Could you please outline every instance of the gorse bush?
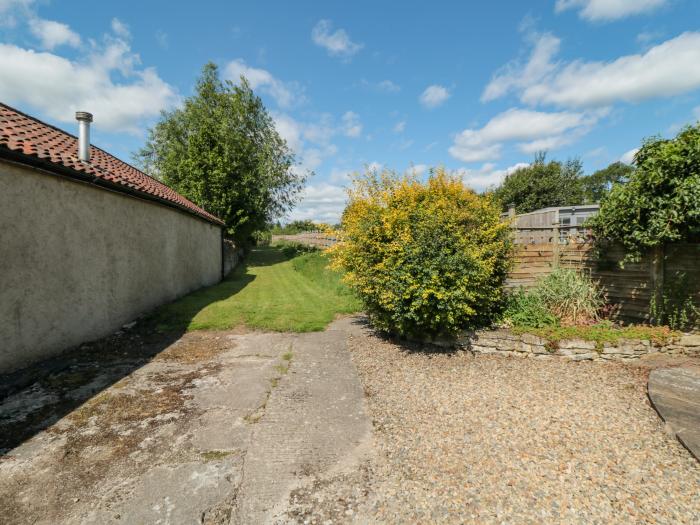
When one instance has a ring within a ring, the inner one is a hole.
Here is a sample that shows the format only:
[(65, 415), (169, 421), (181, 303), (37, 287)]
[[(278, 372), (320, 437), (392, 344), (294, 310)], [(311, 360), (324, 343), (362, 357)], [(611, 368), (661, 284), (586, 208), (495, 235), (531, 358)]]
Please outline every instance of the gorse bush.
[(330, 249), (334, 267), (345, 271), (345, 280), (355, 290), (372, 322), (379, 329), (399, 335), (415, 337), (449, 336), (462, 329), (488, 324), (503, 302), (503, 284), (509, 268), (511, 249), (508, 224), (501, 220), (499, 206), (490, 197), (477, 195), (456, 178), (439, 169), (423, 184), (414, 176), (401, 177), (391, 172), (369, 173), (358, 177), (349, 193), (349, 203), (343, 214), (341, 241)]
[(602, 294), (596, 285), (590, 278), (575, 270), (558, 268), (548, 275), (540, 279), (532, 290), (526, 291), (521, 289), (513, 293), (509, 298), (504, 314), (504, 319), (509, 323), (515, 326), (538, 328), (557, 325), (572, 326), (592, 324), (598, 320), (598, 312), (603, 306)]

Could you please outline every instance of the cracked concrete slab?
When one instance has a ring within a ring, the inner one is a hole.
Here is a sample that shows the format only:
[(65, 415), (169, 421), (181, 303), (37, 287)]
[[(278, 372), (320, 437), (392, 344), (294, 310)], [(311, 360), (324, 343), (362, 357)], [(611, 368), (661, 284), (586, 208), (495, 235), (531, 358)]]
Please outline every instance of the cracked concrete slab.
[(294, 341), (292, 366), (272, 392), (264, 414), (256, 424), (246, 456), (236, 512), (232, 517), (232, 523), (271, 523), (285, 520), (291, 491), (344, 463), (359, 462), (371, 437), (371, 425), (365, 409), (363, 391), (346, 345), (346, 333), (339, 329), (330, 329), (324, 332), (297, 336)]
[[(341, 322), (325, 332), (304, 334), (201, 332), (190, 333), (161, 347), (150, 360), (136, 361), (142, 346), (126, 348), (120, 341), (110, 362), (100, 361), (100, 354), (90, 356), (94, 363), (76, 359), (71, 368), (36, 382), (0, 402), (0, 431), (14, 431), (31, 422), (39, 430), (0, 456), (0, 515), (9, 523), (105, 523), (268, 523), (289, 521), (285, 514), (290, 492), (314, 478), (355, 463), (367, 451), (371, 426), (365, 410), (362, 389), (347, 349)], [(61, 405), (79, 389), (88, 396), (76, 397), (80, 404)], [(86, 389), (101, 385), (95, 393)], [(76, 370), (91, 370), (81, 376)]]

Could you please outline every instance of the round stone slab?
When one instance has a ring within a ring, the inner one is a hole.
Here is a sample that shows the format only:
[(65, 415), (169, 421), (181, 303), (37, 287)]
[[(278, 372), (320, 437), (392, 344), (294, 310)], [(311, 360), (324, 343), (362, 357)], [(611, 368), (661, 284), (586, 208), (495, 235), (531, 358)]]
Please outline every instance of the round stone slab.
[(654, 407), (662, 418), (673, 430), (680, 441), (700, 461), (700, 367), (687, 366), (685, 367), (661, 368), (653, 370), (650, 374), (648, 384), (649, 397)]

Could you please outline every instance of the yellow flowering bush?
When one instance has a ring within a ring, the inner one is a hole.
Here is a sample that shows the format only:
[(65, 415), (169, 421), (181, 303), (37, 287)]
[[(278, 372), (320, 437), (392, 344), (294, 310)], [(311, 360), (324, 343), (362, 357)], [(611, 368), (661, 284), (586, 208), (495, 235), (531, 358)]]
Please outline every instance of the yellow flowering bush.
[(349, 202), (343, 214), (340, 242), (330, 249), (334, 267), (345, 272), (345, 281), (355, 290), (372, 322), (379, 329), (395, 334), (412, 337), (443, 337), (453, 335), (460, 330), (487, 324), (504, 302), (503, 284), (510, 266), (511, 252), (508, 224), (500, 219), (500, 206), (489, 196), (480, 196), (465, 186), (461, 180), (446, 173), (443, 168), (432, 171), (426, 183), (413, 176), (399, 176), (393, 172), (369, 173), (357, 177), (349, 194)]

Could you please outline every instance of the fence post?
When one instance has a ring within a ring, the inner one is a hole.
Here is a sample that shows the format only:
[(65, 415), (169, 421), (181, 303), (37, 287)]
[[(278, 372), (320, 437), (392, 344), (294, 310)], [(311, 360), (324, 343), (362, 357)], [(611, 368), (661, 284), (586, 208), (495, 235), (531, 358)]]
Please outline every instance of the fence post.
[[(665, 258), (665, 245), (657, 246), (653, 249), (651, 263), (651, 271), (652, 297), (656, 305), (655, 312), (651, 312), (649, 314), (658, 313), (664, 296)], [(650, 315), (651, 319), (650, 320), (654, 325), (661, 319), (657, 319)]]
[(560, 261), (559, 224), (558, 217), (556, 217), (552, 224), (552, 244), (553, 258), (552, 265), (555, 269), (559, 267)]

